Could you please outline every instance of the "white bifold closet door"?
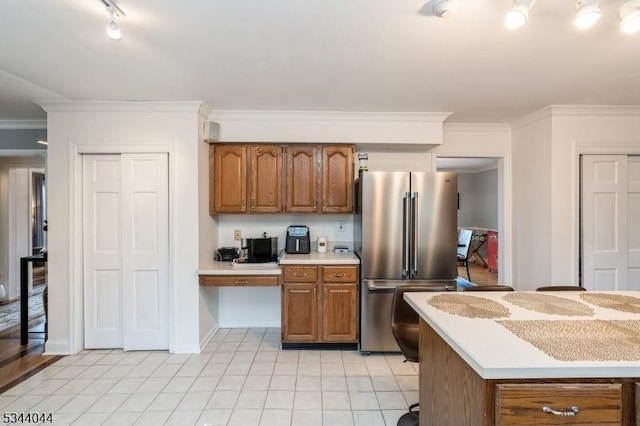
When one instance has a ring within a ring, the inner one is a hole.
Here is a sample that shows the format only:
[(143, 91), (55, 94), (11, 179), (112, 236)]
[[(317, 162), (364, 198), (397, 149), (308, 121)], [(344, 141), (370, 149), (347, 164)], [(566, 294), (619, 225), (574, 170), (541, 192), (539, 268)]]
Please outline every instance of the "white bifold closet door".
[(640, 156), (616, 155), (583, 155), (582, 160), (582, 227), (583, 279), (584, 287), (590, 290), (640, 290)]
[(83, 218), (84, 312), (85, 348), (121, 348), (128, 350), (169, 349), (168, 224), (168, 158), (166, 154), (124, 154), (104, 155), (83, 155)]

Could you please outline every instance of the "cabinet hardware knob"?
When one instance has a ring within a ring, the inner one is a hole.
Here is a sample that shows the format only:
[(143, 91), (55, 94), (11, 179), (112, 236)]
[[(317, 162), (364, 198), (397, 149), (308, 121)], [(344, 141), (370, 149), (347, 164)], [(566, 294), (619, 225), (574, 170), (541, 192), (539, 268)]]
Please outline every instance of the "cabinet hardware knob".
[(343, 273), (335, 273), (335, 277), (337, 278), (341, 278), (345, 276), (345, 274)]
[(579, 407), (575, 406), (570, 407), (570, 411), (560, 411), (554, 410), (551, 408), (547, 406), (543, 406), (542, 408), (542, 412), (552, 414), (556, 416), (561, 416), (563, 417), (574, 416), (581, 411), (580, 410)]

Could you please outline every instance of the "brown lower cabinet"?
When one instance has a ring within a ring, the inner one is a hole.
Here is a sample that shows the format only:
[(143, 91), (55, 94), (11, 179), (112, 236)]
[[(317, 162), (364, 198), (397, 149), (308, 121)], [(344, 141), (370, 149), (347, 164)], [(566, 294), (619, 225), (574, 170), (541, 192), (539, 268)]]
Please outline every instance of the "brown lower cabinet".
[(313, 265), (303, 266), (282, 266), (282, 343), (356, 343), (358, 339), (358, 266), (331, 265), (327, 266)]
[(462, 425), (475, 426), (511, 425), (515, 426), (538, 425), (552, 426), (557, 425), (633, 425), (640, 426), (640, 398), (638, 378), (563, 378), (519, 379), (484, 379), (443, 340), (425, 321), (420, 319), (420, 426)]

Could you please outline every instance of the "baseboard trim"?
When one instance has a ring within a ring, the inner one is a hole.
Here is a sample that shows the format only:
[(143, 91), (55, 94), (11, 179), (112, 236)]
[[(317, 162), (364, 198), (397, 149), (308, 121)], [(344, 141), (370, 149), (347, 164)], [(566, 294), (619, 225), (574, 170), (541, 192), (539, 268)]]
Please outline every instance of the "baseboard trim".
[(53, 340), (49, 339), (45, 344), (45, 351), (44, 355), (71, 355), (70, 346), (70, 342), (67, 340)]
[(308, 349), (341, 350), (358, 350), (358, 343), (286, 343), (282, 342), (282, 349), (297, 349), (301, 350)]
[(213, 326), (208, 332), (201, 340), (200, 343), (200, 350), (202, 351), (211, 340), (216, 333), (219, 329), (219, 327), (217, 326)]

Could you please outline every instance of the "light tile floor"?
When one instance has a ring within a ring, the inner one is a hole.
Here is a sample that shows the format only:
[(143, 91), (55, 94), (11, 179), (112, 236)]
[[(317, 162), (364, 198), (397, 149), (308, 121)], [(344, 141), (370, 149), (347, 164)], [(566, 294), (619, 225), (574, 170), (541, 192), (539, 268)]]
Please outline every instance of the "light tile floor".
[(303, 350), (280, 350), (280, 329), (253, 329), (220, 329), (201, 354), (171, 354), (164, 352), (133, 352), (93, 350), (64, 358), (6, 392), (0, 396), (0, 412), (53, 412), (54, 425), (141, 425), (318, 426), (361, 426), (396, 425), (398, 418), (407, 411), (408, 404), (418, 401), (418, 364), (404, 363), (403, 356), (374, 354), (364, 357), (357, 351)]

